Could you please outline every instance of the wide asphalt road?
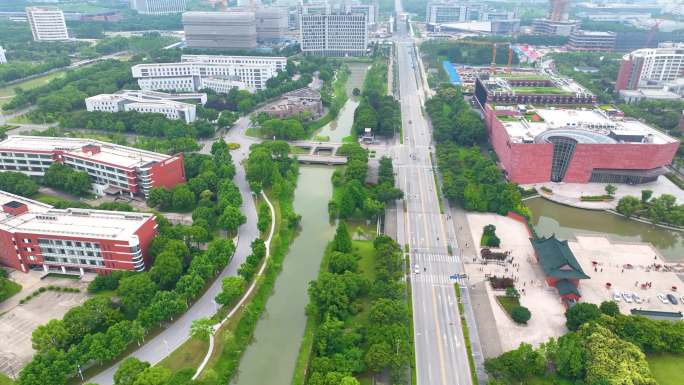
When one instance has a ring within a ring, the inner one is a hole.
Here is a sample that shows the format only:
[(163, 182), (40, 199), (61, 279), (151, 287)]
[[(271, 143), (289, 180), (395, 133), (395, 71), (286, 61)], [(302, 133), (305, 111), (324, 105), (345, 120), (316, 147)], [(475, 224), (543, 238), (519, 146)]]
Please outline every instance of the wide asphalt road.
[[(416, 60), (414, 42), (408, 34), (405, 21), (398, 20), (396, 44), (400, 98), (404, 133), (404, 144), (395, 148), (395, 165), (399, 185), (405, 193), (405, 210), (397, 210), (400, 217), (403, 213), (403, 220), (398, 221), (404, 229), (399, 229), (400, 240), (409, 245), (411, 264), (411, 275), (417, 385), (472, 385), (469, 367), (453, 283), (448, 277), (458, 271), (456, 242), (452, 242), (454, 257), (447, 254), (447, 242), (449, 238), (445, 224), (445, 216), (441, 214), (435, 184), (435, 177), (430, 155), (432, 151), (431, 131), (422, 109), (425, 95)], [(396, 0), (397, 15), (402, 9), (400, 0)]]
[[(240, 163), (249, 153), (249, 147), (254, 141), (243, 134), (249, 122), (249, 118), (243, 117), (234, 126), (225, 137), (226, 141), (240, 143), (241, 148), (231, 152), (236, 168), (235, 184), (239, 187), (243, 200), (241, 211), (248, 219), (239, 229), (239, 239), (235, 254), (229, 264), (204, 294), (178, 319), (171, 323), (169, 327), (127, 357), (135, 357), (142, 361), (146, 361), (154, 365), (166, 357), (188, 339), (192, 321), (204, 317), (209, 317), (216, 313), (217, 306), (213, 299), (221, 290), (221, 281), (223, 277), (237, 275), (237, 269), (251, 252), (250, 244), (259, 234), (256, 224), (257, 216), (252, 193), (246, 180), (244, 167)], [(113, 376), (119, 365), (121, 361), (87, 381), (103, 385), (114, 385)], [(212, 145), (208, 142), (200, 152), (208, 153)]]

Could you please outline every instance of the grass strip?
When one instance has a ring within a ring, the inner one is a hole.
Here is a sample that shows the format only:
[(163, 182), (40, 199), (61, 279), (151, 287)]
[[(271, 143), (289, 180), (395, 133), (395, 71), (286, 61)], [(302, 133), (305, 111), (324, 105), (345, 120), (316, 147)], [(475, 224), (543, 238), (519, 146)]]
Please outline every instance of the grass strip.
[(469, 366), (471, 374), (472, 382), (474, 384), (478, 384), (478, 380), (477, 375), (475, 364), (473, 357), (471, 343), (469, 336), (469, 332), (467, 323), (464, 314), (464, 307), (461, 300), (461, 294), (460, 287), (457, 282), (454, 286), (457, 299), (459, 314), (461, 322), (462, 330), (466, 347)]

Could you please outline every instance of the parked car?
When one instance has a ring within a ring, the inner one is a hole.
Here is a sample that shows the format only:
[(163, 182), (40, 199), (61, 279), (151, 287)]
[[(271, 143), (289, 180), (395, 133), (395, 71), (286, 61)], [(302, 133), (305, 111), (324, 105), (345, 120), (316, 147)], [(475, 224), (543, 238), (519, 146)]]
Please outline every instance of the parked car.
[(622, 295), (622, 297), (626, 303), (630, 303), (634, 302), (630, 293), (628, 292), (623, 292)]
[(613, 293), (613, 300), (616, 302), (620, 302), (621, 300), (621, 295), (619, 291), (615, 290)]
[(667, 294), (667, 296), (666, 297), (671, 304), (676, 305), (678, 304), (677, 298), (672, 294)]
[(661, 302), (665, 304), (669, 304), (670, 303), (666, 296), (665, 295), (661, 293), (657, 293), (657, 297)]
[(681, 299), (681, 300), (684, 305), (684, 295), (682, 295), (680, 299)]
[(633, 300), (638, 304), (639, 304), (643, 303), (643, 299), (638, 296), (639, 295), (633, 292), (630, 292), (630, 294)]

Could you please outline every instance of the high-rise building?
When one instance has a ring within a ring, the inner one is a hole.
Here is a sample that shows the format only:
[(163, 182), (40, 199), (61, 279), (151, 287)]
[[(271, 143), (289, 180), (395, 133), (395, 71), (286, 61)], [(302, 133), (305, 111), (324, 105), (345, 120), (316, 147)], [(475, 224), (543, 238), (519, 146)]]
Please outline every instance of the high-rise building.
[(623, 56), (621, 62), (615, 87), (616, 90), (633, 90), (651, 85), (658, 85), (684, 77), (684, 43), (664, 43), (655, 48), (639, 49)]
[(41, 177), (52, 164), (59, 163), (87, 173), (91, 179), (93, 191), (99, 195), (109, 194), (148, 195), (151, 188), (158, 187), (170, 188), (185, 181), (182, 154), (172, 156), (90, 139), (74, 138), (61, 138), (11, 135), (0, 143), (0, 172), (9, 171), (24, 173), (30, 176)]
[(568, 36), (574, 31), (579, 28), (580, 23), (576, 20), (570, 20), (569, 17), (568, 10), (569, 0), (550, 0), (550, 5), (548, 15), (548, 17), (544, 19), (536, 19), (532, 21), (533, 32), (540, 34), (546, 34)]
[(300, 24), (300, 44), (302, 53), (326, 56), (361, 56), (366, 54), (368, 42), (368, 21), (365, 13), (325, 13), (323, 14), (302, 14)]
[(346, 6), (346, 13), (362, 13), (366, 14), (369, 26), (374, 26), (377, 22), (378, 9), (376, 4), (372, 3), (373, 4), (349, 3)]
[(283, 40), (288, 31), (288, 9), (284, 7), (259, 7), (254, 9), (256, 24), (257, 41), (265, 43), (278, 42)]
[(255, 13), (252, 11), (238, 10), (240, 11), (218, 12), (185, 12), (182, 17), (187, 47), (192, 48), (219, 49), (227, 49), (240, 50), (253, 49), (257, 47), (257, 34)]
[(463, 22), (471, 20), (478, 20), (481, 18), (483, 11), (483, 5), (468, 2), (446, 1), (429, 1), (426, 7), (426, 23), (432, 25), (447, 23)]
[(614, 32), (600, 31), (590, 31), (578, 29), (573, 31), (570, 35), (568, 43), (568, 49), (572, 51), (612, 51), (615, 46), (616, 35)]
[(130, 0), (130, 8), (135, 10), (141, 14), (157, 15), (168, 14), (181, 13), (186, 10), (186, 0)]
[(8, 62), (7, 61), (5, 53), (6, 52), (2, 46), (0, 46), (0, 64), (4, 64)]
[(226, 93), (235, 87), (251, 91), (255, 91), (266, 87), (266, 81), (286, 68), (287, 61), (286, 57), (234, 56), (204, 55), (183, 55), (180, 63), (161, 63), (139, 64), (132, 67), (132, 76), (138, 80), (138, 84), (142, 90), (159, 90), (181, 92), (194, 92), (206, 88), (211, 89), (219, 93)]
[(165, 115), (168, 119), (177, 120), (182, 120), (188, 123), (194, 122), (196, 118), (196, 104), (186, 102), (191, 101), (204, 105), (207, 99), (207, 95), (203, 93), (192, 93), (172, 94), (152, 91), (130, 90), (122, 90), (112, 94), (101, 94), (86, 98), (85, 101), (87, 111), (115, 112), (134, 111), (142, 113), (159, 113)]
[(63, 12), (58, 7), (26, 7), (26, 13), (27, 19), (31, 29), (34, 41), (56, 41), (69, 39), (67, 29)]
[(84, 274), (85, 272), (108, 273), (114, 270), (144, 271), (149, 264), (148, 249), (152, 239), (157, 235), (155, 216), (149, 213), (111, 211), (73, 208), (67, 209), (55, 209), (49, 205), (2, 191), (0, 193), (0, 264), (25, 272), (40, 267), (46, 272), (54, 271), (62, 273)]

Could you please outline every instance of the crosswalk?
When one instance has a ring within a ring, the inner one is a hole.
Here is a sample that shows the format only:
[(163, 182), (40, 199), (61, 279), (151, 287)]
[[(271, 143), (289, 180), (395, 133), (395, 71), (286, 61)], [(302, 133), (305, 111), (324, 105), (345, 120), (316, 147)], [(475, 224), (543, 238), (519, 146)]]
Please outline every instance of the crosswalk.
[(450, 279), (447, 275), (439, 274), (432, 274), (420, 271), (420, 273), (413, 273), (411, 280), (412, 282), (416, 283), (441, 284), (446, 285), (455, 283), (456, 281)]
[(427, 253), (418, 252), (416, 253), (412, 253), (412, 260), (417, 262), (415, 263), (420, 263), (420, 261), (429, 262), (459, 263), (459, 257), (454, 255), (443, 254)]
[[(456, 269), (456, 265), (459, 261), (459, 257), (451, 255), (439, 253), (428, 253), (419, 252), (411, 254), (411, 259), (414, 265), (411, 272), (411, 281), (415, 283), (423, 283), (437, 285), (453, 285), (456, 281), (451, 279), (445, 272), (451, 271), (449, 269), (439, 268), (434, 268), (434, 266), (430, 266), (431, 263), (437, 263), (446, 264), (449, 266), (453, 266), (454, 274)], [(418, 272), (416, 272), (415, 267), (416, 263), (418, 266)]]

